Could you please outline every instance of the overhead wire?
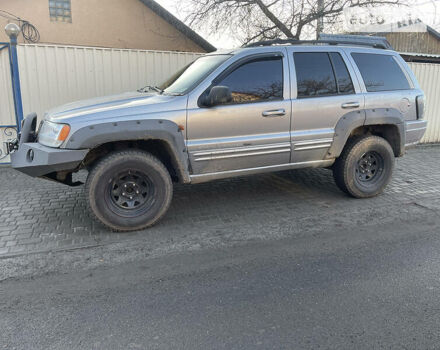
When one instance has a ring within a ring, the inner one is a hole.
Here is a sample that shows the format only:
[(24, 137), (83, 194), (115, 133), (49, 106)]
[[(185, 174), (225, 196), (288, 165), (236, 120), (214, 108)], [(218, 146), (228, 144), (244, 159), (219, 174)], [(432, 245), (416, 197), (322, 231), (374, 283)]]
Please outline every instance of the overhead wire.
[(17, 21), (22, 33), (25, 42), (32, 43), (37, 43), (40, 39), (40, 34), (37, 28), (32, 24), (30, 22), (23, 19), (9, 12), (4, 10), (0, 10), (0, 16), (9, 20)]

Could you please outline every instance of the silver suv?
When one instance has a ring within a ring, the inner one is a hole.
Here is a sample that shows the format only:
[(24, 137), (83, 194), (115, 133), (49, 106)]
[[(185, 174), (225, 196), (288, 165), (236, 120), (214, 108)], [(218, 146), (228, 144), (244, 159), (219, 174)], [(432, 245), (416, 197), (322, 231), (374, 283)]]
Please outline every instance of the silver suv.
[(328, 41), (279, 41), (261, 42), (239, 49), (205, 55), (183, 69), (159, 87), (146, 87), (135, 92), (71, 103), (47, 112), (37, 131), (37, 116), (30, 114), (23, 122), (20, 139), (8, 143), (13, 167), (29, 175), (54, 180), (71, 186), (82, 184), (72, 180), (72, 174), (85, 167), (89, 172), (85, 187), (87, 201), (97, 219), (112, 229), (121, 231), (138, 230), (153, 225), (165, 214), (171, 202), (174, 182), (191, 184), (224, 178), (267, 172), (310, 167), (331, 167), (337, 185), (345, 192), (357, 198), (372, 197), (382, 192), (392, 177), (395, 158), (403, 155), (407, 146), (417, 143), (426, 131), (427, 122), (423, 120), (424, 96), (412, 72), (400, 56), (385, 45)]

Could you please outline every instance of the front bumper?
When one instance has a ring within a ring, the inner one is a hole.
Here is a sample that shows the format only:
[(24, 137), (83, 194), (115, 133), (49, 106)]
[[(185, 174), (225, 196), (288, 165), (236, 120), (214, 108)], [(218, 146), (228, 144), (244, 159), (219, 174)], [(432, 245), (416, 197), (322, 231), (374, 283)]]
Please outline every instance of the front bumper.
[(21, 172), (34, 177), (38, 177), (46, 175), (53, 172), (73, 170), (78, 167), (88, 152), (88, 149), (74, 150), (54, 148), (44, 146), (38, 143), (23, 143), (18, 146), (18, 149), (14, 151), (10, 154), (12, 167)]
[(36, 177), (44, 176), (55, 172), (64, 171), (70, 171), (76, 169), (84, 159), (89, 150), (85, 149), (76, 150), (47, 147), (36, 142), (37, 136), (36, 128), (37, 120), (37, 114), (31, 113), (24, 120), (19, 138), (8, 142), (6, 146), (8, 154), (10, 153), (12, 167), (19, 171), (31, 176)]

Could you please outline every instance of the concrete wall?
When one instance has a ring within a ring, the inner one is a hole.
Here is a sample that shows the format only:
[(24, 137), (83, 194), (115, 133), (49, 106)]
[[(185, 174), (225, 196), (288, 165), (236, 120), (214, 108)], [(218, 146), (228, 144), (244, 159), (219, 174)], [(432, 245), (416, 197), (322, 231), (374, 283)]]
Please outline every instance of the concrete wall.
[[(202, 48), (188, 38), (138, 0), (71, 0), (72, 23), (50, 21), (48, 0), (0, 0), (0, 8), (30, 22), (39, 30), (41, 37), (40, 43), (105, 47), (118, 48), (127, 48), (153, 50), (204, 52)], [(0, 41), (8, 41), (3, 29), (8, 22), (5, 18), (0, 17)], [(20, 42), (24, 41), (21, 36)]]

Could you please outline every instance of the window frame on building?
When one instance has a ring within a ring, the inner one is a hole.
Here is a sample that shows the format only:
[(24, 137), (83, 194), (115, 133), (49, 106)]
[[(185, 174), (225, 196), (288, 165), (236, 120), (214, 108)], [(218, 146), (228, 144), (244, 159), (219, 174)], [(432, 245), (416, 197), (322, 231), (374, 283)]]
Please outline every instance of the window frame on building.
[(71, 0), (49, 0), (49, 12), (50, 20), (53, 22), (72, 23), (72, 21)]

